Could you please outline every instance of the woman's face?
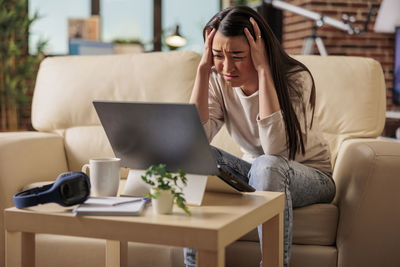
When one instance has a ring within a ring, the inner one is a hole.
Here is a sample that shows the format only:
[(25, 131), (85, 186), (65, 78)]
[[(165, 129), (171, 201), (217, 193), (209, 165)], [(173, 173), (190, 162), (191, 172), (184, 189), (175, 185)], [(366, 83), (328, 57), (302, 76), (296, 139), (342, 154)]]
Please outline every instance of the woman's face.
[(232, 37), (223, 36), (218, 30), (213, 38), (212, 49), (214, 65), (218, 73), (224, 78), (227, 83), (233, 87), (241, 87), (244, 91), (251, 92), (255, 92), (258, 87), (258, 77), (251, 58), (250, 48), (246, 38), (244, 35)]

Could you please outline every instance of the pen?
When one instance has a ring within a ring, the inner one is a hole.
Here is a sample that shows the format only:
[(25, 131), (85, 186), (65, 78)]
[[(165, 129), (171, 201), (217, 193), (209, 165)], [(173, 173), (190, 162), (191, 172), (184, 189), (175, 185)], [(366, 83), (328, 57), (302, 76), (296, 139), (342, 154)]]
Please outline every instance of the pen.
[(135, 199), (126, 200), (119, 202), (113, 204), (113, 206), (115, 206), (123, 204), (135, 202), (140, 201), (146, 201), (147, 203), (148, 199), (146, 198), (133, 198)]

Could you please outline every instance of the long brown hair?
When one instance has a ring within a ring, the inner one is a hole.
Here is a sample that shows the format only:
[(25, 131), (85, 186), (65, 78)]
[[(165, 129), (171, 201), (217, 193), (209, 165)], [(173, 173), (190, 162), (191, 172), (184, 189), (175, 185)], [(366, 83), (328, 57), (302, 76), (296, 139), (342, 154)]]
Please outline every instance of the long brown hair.
[[(256, 41), (254, 30), (249, 20), (252, 16), (259, 26), (265, 45), (265, 48), (268, 58), (274, 83), (285, 125), (286, 133), (287, 148), (289, 151), (289, 159), (294, 159), (297, 152), (300, 148), (302, 154), (305, 154), (304, 142), (300, 124), (289, 97), (296, 96), (303, 104), (302, 109), (305, 121), (306, 128), (306, 115), (302, 91), (296, 88), (295, 80), (290, 78), (295, 74), (302, 71), (306, 71), (310, 74), (312, 81), (312, 87), (309, 102), (312, 109), (312, 117), (314, 116), (315, 102), (315, 87), (313, 78), (311, 73), (305, 65), (289, 56), (283, 48), (264, 19), (255, 11), (249, 7), (245, 6), (236, 6), (225, 9), (214, 15), (206, 25), (202, 33), (204, 37), (207, 28), (214, 28), (224, 35), (230, 37), (244, 35), (244, 28), (248, 29)], [(310, 125), (311, 130), (313, 120), (312, 118)]]

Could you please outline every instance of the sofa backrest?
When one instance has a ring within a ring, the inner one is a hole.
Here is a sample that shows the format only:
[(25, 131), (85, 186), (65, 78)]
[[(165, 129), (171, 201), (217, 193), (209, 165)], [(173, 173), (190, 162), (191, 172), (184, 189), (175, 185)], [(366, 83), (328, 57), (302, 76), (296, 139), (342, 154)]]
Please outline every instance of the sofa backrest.
[[(112, 156), (113, 153), (98, 119), (92, 104), (93, 100), (145, 101), (168, 102), (185, 102), (189, 100), (200, 57), (197, 53), (188, 51), (168, 52), (99, 56), (74, 56), (47, 58), (41, 64), (37, 79), (32, 106), (32, 124), (37, 131), (55, 132), (65, 137), (65, 148), (70, 170), (77, 170), (92, 157)], [(312, 71), (315, 80), (317, 92), (316, 116), (322, 130), (330, 145), (333, 164), (341, 143), (346, 139), (358, 137), (376, 137), (382, 132), (385, 118), (385, 86), (381, 66), (377, 61), (367, 58), (331, 56), (327, 57), (313, 56), (294, 56)], [(240, 156), (240, 150), (227, 135), (225, 128), (214, 140), (213, 144)]]
[(178, 51), (180, 52), (131, 54), (99, 56), (73, 56), (46, 58), (41, 64), (37, 78), (32, 107), (32, 124), (37, 131), (55, 132), (65, 137), (65, 148), (70, 170), (79, 170), (90, 158), (114, 155), (92, 104), (93, 100), (147, 101), (156, 102), (188, 102), (194, 82), (197, 66), (201, 57), (196, 53), (188, 51)]
[(313, 75), (316, 87), (316, 108), (315, 113), (320, 125), (321, 130), (328, 141), (331, 149), (333, 167), (342, 142), (348, 139), (355, 138), (374, 138), (380, 135), (383, 129), (385, 121), (386, 105), (386, 87), (383, 72), (380, 63), (370, 58), (341, 56), (329, 56), (325, 57), (317, 56), (303, 56), (293, 56), (308, 67)]
[(46, 58), (41, 64), (37, 79), (32, 106), (32, 123), (35, 129), (42, 131), (53, 131), (57, 129), (66, 129), (71, 127), (82, 126), (99, 125), (100, 123), (92, 104), (93, 100), (159, 101), (168, 102), (187, 102), (190, 96), (199, 59), (199, 55), (193, 52), (186, 51), (182, 52), (129, 54), (125, 55), (90, 56), (73, 56)]

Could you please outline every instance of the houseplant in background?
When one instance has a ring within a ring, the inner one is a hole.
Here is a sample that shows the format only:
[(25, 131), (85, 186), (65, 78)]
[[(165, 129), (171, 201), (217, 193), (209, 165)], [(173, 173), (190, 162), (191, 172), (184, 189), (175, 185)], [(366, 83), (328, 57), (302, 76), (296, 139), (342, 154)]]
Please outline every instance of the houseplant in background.
[(166, 164), (161, 164), (157, 165), (152, 165), (146, 170), (145, 175), (141, 176), (143, 181), (151, 186), (150, 192), (144, 196), (152, 199), (153, 210), (159, 214), (167, 214), (172, 212), (172, 206), (174, 201), (182, 209), (189, 215), (191, 215), (191, 213), (186, 205), (186, 201), (183, 195), (182, 190), (183, 186), (187, 185), (187, 181), (186, 174), (182, 170), (178, 170), (177, 174), (174, 174), (166, 170)]
[(20, 128), (19, 120), (30, 100), (29, 94), (33, 90), (34, 82), (40, 61), (43, 57), (42, 52), (46, 44), (46, 41), (40, 41), (37, 45), (37, 55), (30, 55), (28, 51), (29, 28), (31, 24), (39, 18), (38, 12), (30, 19), (28, 15), (28, 1), (24, 0), (1, 0), (0, 3), (0, 106), (1, 120), (0, 129), (4, 131), (14, 131)]
[(140, 53), (144, 51), (144, 45), (140, 39), (136, 38), (137, 39), (115, 39), (112, 41), (114, 45), (114, 52), (115, 54), (134, 53)]

